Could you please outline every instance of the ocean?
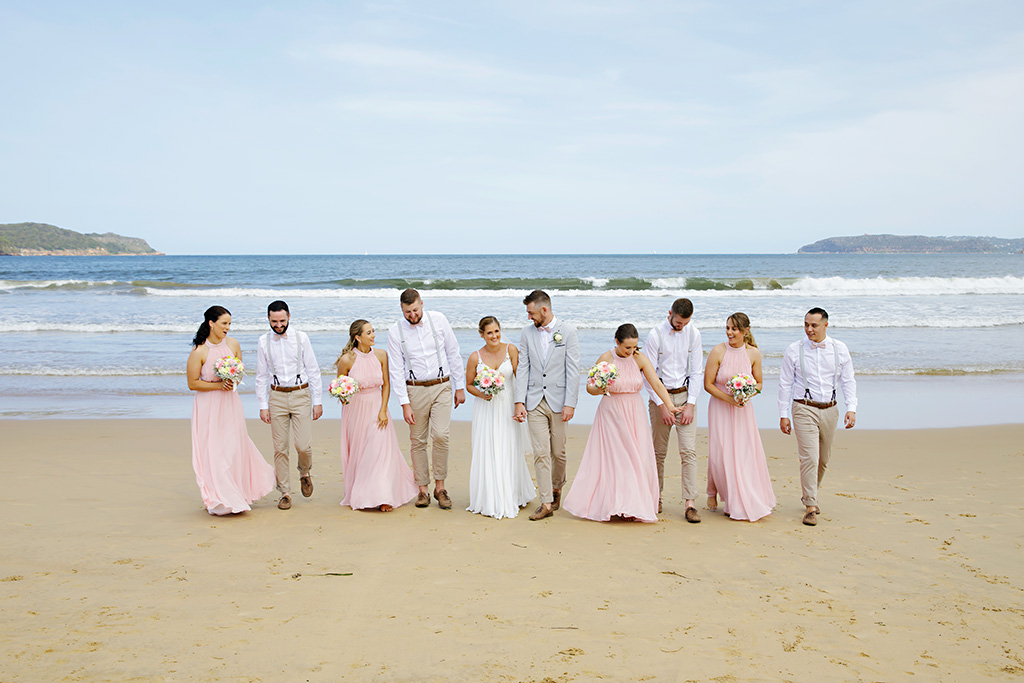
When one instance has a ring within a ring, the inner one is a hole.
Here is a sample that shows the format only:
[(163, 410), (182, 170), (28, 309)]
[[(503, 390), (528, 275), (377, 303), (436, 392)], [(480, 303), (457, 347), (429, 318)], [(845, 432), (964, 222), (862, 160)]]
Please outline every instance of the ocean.
[[(747, 313), (764, 360), (766, 391), (755, 403), (760, 426), (776, 427), (775, 380), (786, 344), (800, 338), (805, 310), (818, 305), (830, 311), (830, 334), (850, 345), (859, 382), (858, 428), (936, 427), (1019, 422), (1024, 376), (1024, 357), (1019, 348), (1024, 320), (1024, 255), (810, 255), (496, 255), (0, 257), (0, 418), (111, 417), (189, 417), (192, 401), (183, 376), (191, 339), (207, 307), (217, 303), (232, 311), (234, 335), (254, 371), (256, 338), (267, 329), (266, 304), (284, 298), (292, 309), (292, 325), (309, 333), (322, 371), (330, 375), (352, 319), (367, 318), (379, 329), (378, 344), (386, 344), (385, 330), (400, 315), (398, 295), (408, 285), (420, 290), (426, 307), (443, 312), (455, 328), (464, 356), (480, 346), (476, 321), (493, 314), (502, 322), (506, 341), (517, 341), (526, 319), (522, 296), (536, 287), (550, 292), (556, 314), (579, 328), (584, 367), (612, 345), (613, 330), (623, 322), (634, 322), (645, 339), (648, 330), (664, 318), (673, 299), (687, 295), (696, 306), (693, 321), (702, 330), (705, 352), (724, 339), (725, 318), (735, 310)], [(590, 422), (597, 401), (582, 391), (578, 421)], [(257, 416), (251, 377), (241, 389), (248, 416)], [(341, 408), (327, 396), (326, 416), (339, 417)], [(453, 417), (468, 420), (472, 408), (463, 407)], [(704, 423), (706, 395), (698, 408), (698, 422)]]

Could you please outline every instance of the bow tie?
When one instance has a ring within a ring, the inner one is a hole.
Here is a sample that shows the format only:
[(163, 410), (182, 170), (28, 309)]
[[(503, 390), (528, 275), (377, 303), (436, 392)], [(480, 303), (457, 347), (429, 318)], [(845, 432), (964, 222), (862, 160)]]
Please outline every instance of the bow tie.
[(551, 332), (551, 328), (548, 326), (543, 326), (539, 328), (540, 331), (545, 332)]
[(820, 342), (815, 342), (811, 342), (812, 349), (825, 349), (826, 345), (825, 341)]
[(288, 335), (287, 332), (282, 334), (277, 334), (275, 333), (278, 339), (284, 340), (288, 339)]

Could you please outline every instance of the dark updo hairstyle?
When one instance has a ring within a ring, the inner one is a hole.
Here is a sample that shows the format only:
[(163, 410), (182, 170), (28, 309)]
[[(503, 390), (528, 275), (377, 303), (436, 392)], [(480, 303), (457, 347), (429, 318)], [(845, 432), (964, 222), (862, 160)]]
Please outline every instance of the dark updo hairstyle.
[(491, 315), (489, 315), (484, 317), (479, 321), (478, 330), (480, 334), (483, 334), (486, 327), (492, 323), (497, 324), (500, 330), (501, 326), (500, 323), (496, 317)]
[(224, 307), (215, 305), (207, 309), (204, 314), (204, 321), (198, 329), (193, 340), (193, 347), (196, 348), (204, 344), (208, 339), (210, 332), (210, 323), (216, 321), (225, 314), (230, 315), (230, 312)]
[[(618, 327), (615, 333), (615, 341), (620, 344), (629, 339), (639, 339), (639, 335), (636, 327), (630, 323), (624, 323)], [(640, 349), (639, 343), (636, 350)]]

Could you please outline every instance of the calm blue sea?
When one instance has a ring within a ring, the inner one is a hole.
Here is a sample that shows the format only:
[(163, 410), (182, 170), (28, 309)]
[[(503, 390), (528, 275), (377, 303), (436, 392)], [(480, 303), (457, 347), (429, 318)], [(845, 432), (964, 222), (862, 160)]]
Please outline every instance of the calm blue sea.
[[(1019, 349), (1024, 317), (1024, 255), (777, 255), (592, 255), (280, 256), (0, 257), (0, 417), (188, 417), (192, 408), (183, 373), (191, 338), (207, 306), (219, 303), (233, 312), (233, 331), (251, 364), (257, 338), (266, 328), (266, 303), (278, 297), (290, 302), (294, 325), (309, 332), (323, 372), (329, 373), (353, 318), (367, 318), (383, 330), (399, 316), (398, 293), (408, 285), (420, 289), (427, 307), (446, 313), (456, 330), (465, 356), (480, 345), (476, 325), (483, 315), (497, 315), (512, 342), (526, 321), (522, 295), (538, 286), (552, 294), (556, 314), (579, 327), (585, 365), (612, 345), (612, 330), (623, 322), (634, 322), (643, 334), (664, 317), (674, 297), (691, 297), (707, 350), (724, 339), (724, 320), (733, 311), (747, 312), (766, 362), (767, 396), (756, 406), (761, 426), (775, 426), (774, 381), (785, 345), (802, 336), (801, 323), (805, 310), (818, 305), (830, 311), (832, 335), (849, 343), (860, 379), (859, 427), (927, 427), (1019, 421), (1019, 401), (991, 400), (991, 395), (1019, 396), (1024, 388), (1024, 358)], [(251, 381), (241, 389), (249, 415), (256, 416)], [(580, 420), (589, 421), (595, 405), (588, 395), (581, 406)], [(469, 419), (470, 411), (461, 407), (455, 418)], [(336, 417), (341, 409), (328, 405), (328, 414)]]

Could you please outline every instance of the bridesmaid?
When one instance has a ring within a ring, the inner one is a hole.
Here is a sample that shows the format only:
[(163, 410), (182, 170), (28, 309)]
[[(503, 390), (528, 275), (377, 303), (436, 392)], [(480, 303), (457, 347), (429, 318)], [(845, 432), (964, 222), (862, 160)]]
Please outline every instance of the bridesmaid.
[(193, 467), (204, 505), (210, 515), (235, 514), (250, 510), (250, 504), (273, 490), (275, 483), (274, 469), (262, 456), (247, 434), (241, 402), (231, 383), (223, 381), (216, 376), (215, 364), (220, 358), (233, 356), (242, 358), (239, 343), (228, 335), (232, 317), (226, 308), (212, 305), (204, 314), (204, 321), (196, 333), (187, 363), (187, 381), (189, 389), (196, 392), (191, 423)]
[(608, 521), (615, 516), (630, 521), (656, 522), (660, 494), (655, 455), (647, 410), (640, 396), (643, 376), (674, 413), (682, 412), (683, 406), (673, 406), (673, 401), (658, 377), (651, 362), (639, 350), (639, 335), (634, 325), (627, 323), (620, 326), (615, 333), (616, 347), (598, 357), (597, 362), (608, 361), (617, 366), (618, 376), (606, 390), (587, 384), (587, 392), (593, 395), (602, 395), (577, 473), (562, 506), (575, 516), (598, 521)]
[(762, 358), (752, 335), (748, 316), (738, 311), (727, 319), (726, 330), (727, 342), (716, 345), (710, 353), (706, 365), (704, 383), (710, 397), (708, 415), (709, 426), (708, 509), (717, 510), (717, 497), (721, 498), (724, 512), (733, 519), (755, 521), (770, 514), (776, 503), (764, 452), (753, 409), (745, 407), (745, 402), (732, 396), (726, 389), (727, 383), (734, 375), (745, 374), (755, 377), (758, 389), (762, 389)]
[(417, 496), (418, 490), (413, 475), (400, 450), (394, 426), (389, 420), (388, 403), (390, 391), (387, 356), (385, 351), (373, 348), (376, 332), (368, 321), (360, 319), (351, 323), (348, 342), (336, 364), (339, 376), (347, 375), (359, 383), (359, 390), (342, 409), (341, 446), (342, 471), (345, 495), (340, 505), (349, 505), (353, 510), (374, 508), (387, 512), (408, 502)]

